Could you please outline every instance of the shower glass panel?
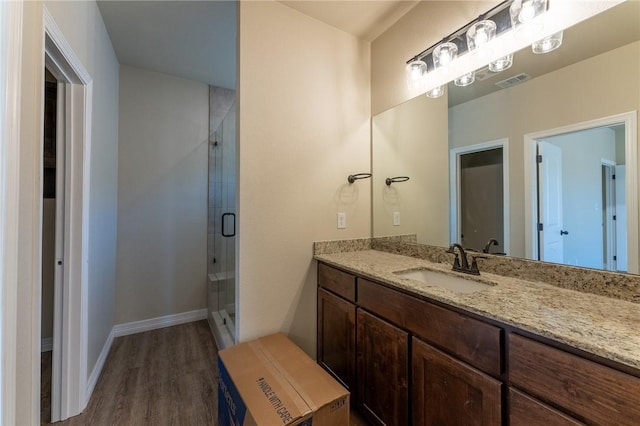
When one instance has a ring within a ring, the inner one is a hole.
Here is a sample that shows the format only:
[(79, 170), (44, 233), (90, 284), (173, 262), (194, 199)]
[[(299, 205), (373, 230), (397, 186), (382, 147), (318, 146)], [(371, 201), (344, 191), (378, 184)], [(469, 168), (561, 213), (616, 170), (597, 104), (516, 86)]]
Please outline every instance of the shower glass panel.
[[(234, 101), (224, 108), (226, 114), (211, 136), (209, 144), (209, 177), (208, 240), (208, 318), (219, 348), (223, 348), (233, 344), (235, 340), (236, 308), (235, 286), (236, 254), (236, 235), (237, 229), (236, 210), (236, 106)], [(216, 114), (220, 115), (220, 105), (217, 105), (217, 110), (212, 110), (212, 116)], [(220, 93), (212, 91), (212, 104)]]

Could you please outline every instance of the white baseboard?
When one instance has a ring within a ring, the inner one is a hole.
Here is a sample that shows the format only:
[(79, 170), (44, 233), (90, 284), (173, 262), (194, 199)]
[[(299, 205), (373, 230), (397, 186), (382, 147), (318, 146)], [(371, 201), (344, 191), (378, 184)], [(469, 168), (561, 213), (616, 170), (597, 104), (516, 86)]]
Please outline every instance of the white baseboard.
[(206, 319), (207, 309), (201, 309), (182, 313), (133, 322), (116, 325), (112, 329), (105, 343), (97, 361), (87, 383), (85, 397), (88, 402), (102, 371), (113, 342), (114, 338), (162, 328), (200, 320)]
[(53, 347), (53, 337), (50, 337), (46, 338), (42, 338), (41, 341), (41, 352), (45, 352), (52, 351)]
[(114, 337), (119, 337), (162, 328), (186, 323), (201, 320), (207, 318), (207, 310), (205, 309), (196, 310), (177, 314), (154, 318), (122, 324), (119, 324), (113, 327)]
[(87, 383), (85, 394), (85, 407), (89, 401), (93, 391), (99, 378), (109, 353), (115, 336), (113, 327), (108, 337), (98, 358), (90, 376)]

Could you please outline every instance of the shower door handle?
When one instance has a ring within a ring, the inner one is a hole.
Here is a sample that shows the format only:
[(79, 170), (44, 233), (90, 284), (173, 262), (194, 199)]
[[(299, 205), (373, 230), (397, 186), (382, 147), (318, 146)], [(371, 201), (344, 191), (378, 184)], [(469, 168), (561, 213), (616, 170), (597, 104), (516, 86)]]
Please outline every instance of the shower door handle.
[[(225, 237), (234, 237), (236, 234), (236, 215), (233, 213), (224, 213), (222, 216), (222, 236)], [(224, 232), (227, 230), (226, 221), (227, 218), (232, 218), (233, 220), (233, 224), (232, 231), (229, 233)]]

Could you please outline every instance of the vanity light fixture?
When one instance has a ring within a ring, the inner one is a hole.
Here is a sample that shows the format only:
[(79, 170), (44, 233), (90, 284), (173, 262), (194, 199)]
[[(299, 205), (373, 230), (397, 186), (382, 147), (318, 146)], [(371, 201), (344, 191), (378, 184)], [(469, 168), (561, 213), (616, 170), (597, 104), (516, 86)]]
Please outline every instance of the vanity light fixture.
[[(459, 28), (439, 42), (422, 51), (406, 62), (406, 75), (409, 88), (415, 91), (426, 91), (428, 97), (438, 97), (444, 94), (446, 84), (452, 81), (458, 86), (467, 86), (475, 82), (475, 69), (489, 65), (489, 70), (495, 73), (508, 69), (513, 63), (513, 53), (503, 54), (520, 49), (521, 40), (526, 40), (528, 44), (550, 33), (543, 25), (544, 17), (548, 7), (548, 0), (504, 0), (474, 20)], [(552, 40), (545, 38), (531, 46), (540, 53), (553, 50), (558, 44), (558, 36)], [(513, 33), (513, 38), (504, 38), (499, 36), (506, 33)]]
[(475, 71), (472, 71), (472, 72), (465, 74), (462, 76), (455, 79), (454, 82), (455, 85), (461, 87), (465, 87), (470, 85), (474, 83), (475, 79)]
[[(435, 69), (443, 69), (446, 71), (447, 66), (457, 57), (458, 49), (457, 44), (450, 42), (443, 42), (436, 47), (432, 55)], [(426, 92), (426, 96), (433, 98), (441, 97), (444, 93), (444, 86), (440, 85)]]
[(410, 90), (418, 90), (423, 89), (426, 75), (427, 73), (427, 63), (419, 59), (415, 59), (406, 65), (406, 72), (407, 84)]
[(458, 53), (458, 49), (457, 45), (451, 42), (443, 42), (434, 49), (433, 56), (434, 65), (436, 69), (442, 68), (446, 68), (456, 58)]
[(532, 49), (533, 53), (538, 54), (542, 54), (550, 52), (560, 47), (562, 43), (563, 39), (563, 31), (560, 31), (542, 39), (532, 44)]
[[(496, 23), (490, 20), (483, 19), (471, 26), (466, 33), (467, 46), (469, 51), (474, 50), (486, 44), (495, 37), (497, 27)], [(472, 84), (475, 80), (475, 71), (472, 71), (459, 77), (454, 80), (454, 84), (457, 86), (464, 87)]]
[(426, 96), (432, 98), (437, 98), (441, 97), (444, 93), (444, 86), (442, 85), (434, 88), (426, 92)]
[(505, 70), (509, 68), (513, 65), (513, 54), (509, 54), (500, 58), (493, 62), (489, 63), (488, 67), (490, 71), (497, 73)]
[(526, 24), (531, 21), (539, 15), (545, 12), (547, 7), (547, 0), (514, 0), (510, 7), (510, 12), (512, 27), (514, 28)]
[(466, 34), (467, 44), (469, 50), (474, 50), (486, 44), (496, 36), (496, 31), (497, 27), (496, 23), (490, 20), (481, 20), (470, 27)]

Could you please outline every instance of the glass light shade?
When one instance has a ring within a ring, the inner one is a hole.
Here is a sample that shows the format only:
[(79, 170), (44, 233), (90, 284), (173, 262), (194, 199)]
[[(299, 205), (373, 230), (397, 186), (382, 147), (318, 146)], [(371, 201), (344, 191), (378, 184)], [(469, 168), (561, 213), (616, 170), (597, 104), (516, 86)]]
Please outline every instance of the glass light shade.
[(406, 74), (407, 84), (410, 90), (417, 90), (421, 89), (424, 85), (425, 80), (427, 73), (427, 65), (424, 61), (420, 60), (415, 60), (406, 65)]
[(454, 43), (448, 42), (447, 43), (443, 43), (437, 46), (433, 52), (433, 56), (434, 64), (435, 68), (441, 68), (446, 67), (457, 57), (458, 49)]
[(426, 96), (432, 98), (436, 98), (441, 97), (444, 93), (444, 86), (442, 85), (434, 88), (426, 92)]
[(545, 11), (547, 6), (547, 0), (514, 0), (510, 7), (510, 14), (512, 26), (514, 28), (530, 21)]
[(533, 53), (540, 54), (551, 52), (561, 46), (563, 39), (563, 31), (560, 31), (542, 39), (532, 44), (532, 49)]
[(463, 87), (471, 85), (475, 80), (475, 71), (471, 72), (463, 75), (464, 76), (459, 77), (454, 80), (454, 83), (456, 86)]
[(513, 54), (509, 54), (494, 61), (489, 64), (489, 70), (493, 72), (500, 72), (505, 70), (509, 68), (513, 65)]
[(488, 20), (484, 20), (476, 23), (470, 27), (466, 34), (467, 40), (468, 49), (473, 50), (485, 44), (494, 38), (496, 34), (496, 26), (495, 22)]

